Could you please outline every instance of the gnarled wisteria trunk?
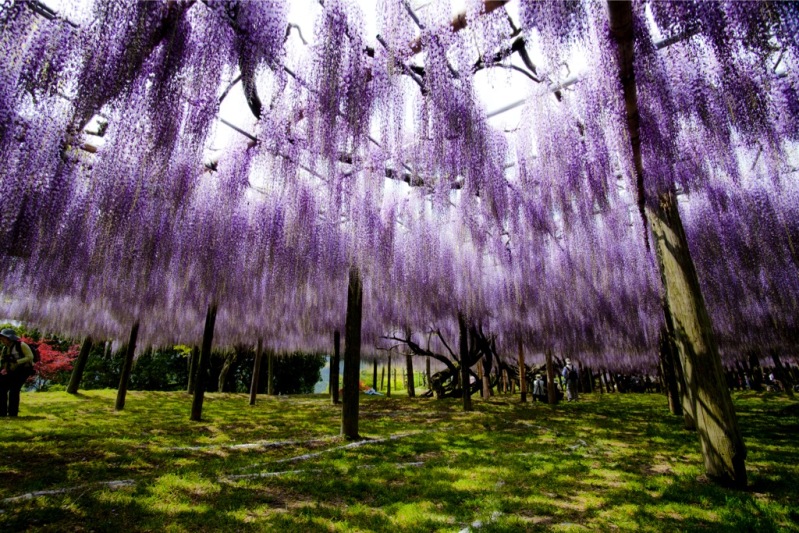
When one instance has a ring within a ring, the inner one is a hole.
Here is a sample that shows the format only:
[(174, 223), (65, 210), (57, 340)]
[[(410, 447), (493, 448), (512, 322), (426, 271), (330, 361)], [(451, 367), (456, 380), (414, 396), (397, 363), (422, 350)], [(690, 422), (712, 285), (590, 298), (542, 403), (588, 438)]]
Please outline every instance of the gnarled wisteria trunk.
[(792, 389), (793, 381), (790, 375), (786, 370), (780, 358), (778, 351), (775, 349), (770, 353), (774, 366), (774, 370), (776, 377), (780, 382), (785, 393), (792, 399), (794, 398), (793, 390)]
[(362, 285), (358, 269), (354, 266), (350, 268), (348, 288), (347, 309), (345, 329), (343, 396), (341, 435), (347, 439), (354, 440), (360, 439), (359, 430), (359, 384), (362, 314)]
[(241, 348), (240, 346), (236, 346), (233, 351), (226, 355), (222, 368), (219, 375), (217, 389), (218, 392), (229, 392), (226, 388), (227, 377), (230, 371), (235, 365), (239, 355)]

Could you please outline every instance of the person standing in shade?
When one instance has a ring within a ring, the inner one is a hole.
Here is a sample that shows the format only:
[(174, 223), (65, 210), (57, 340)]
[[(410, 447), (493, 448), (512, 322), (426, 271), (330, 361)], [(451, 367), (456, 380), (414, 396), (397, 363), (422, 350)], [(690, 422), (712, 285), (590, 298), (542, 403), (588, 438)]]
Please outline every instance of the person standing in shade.
[(533, 383), (533, 389), (532, 393), (534, 402), (539, 401), (547, 404), (547, 397), (546, 384), (542, 378), (541, 374), (537, 374)]
[(0, 356), (0, 416), (7, 416), (14, 417), (18, 416), (20, 400), (20, 391), (27, 378), (32, 375), (34, 358), (31, 348), (25, 343), (20, 340), (13, 329), (7, 328), (0, 331), (0, 342), (3, 346)]
[(571, 402), (577, 400), (577, 388), (578, 374), (570, 359), (566, 358), (566, 364), (561, 372), (566, 384), (567, 400)]

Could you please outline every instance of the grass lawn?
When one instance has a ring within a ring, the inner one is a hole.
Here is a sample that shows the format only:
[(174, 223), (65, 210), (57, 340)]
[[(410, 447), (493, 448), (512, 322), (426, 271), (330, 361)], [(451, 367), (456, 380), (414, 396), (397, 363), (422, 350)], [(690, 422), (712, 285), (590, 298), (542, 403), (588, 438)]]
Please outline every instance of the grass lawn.
[(557, 406), (519, 405), (518, 396), (498, 396), (487, 402), (474, 398), (475, 412), (462, 413), (459, 402), (361, 396), (361, 434), (371, 439), (355, 446), (338, 438), (340, 411), (322, 395), (262, 398), (251, 408), (245, 394), (208, 394), (202, 423), (189, 422), (191, 398), (184, 393), (128, 392), (125, 412), (113, 412), (115, 392), (106, 390), (71, 396), (60, 392), (23, 394), (20, 418), (0, 418), (0, 531), (34, 530), (55, 531), (462, 531), (566, 531), (593, 530), (676, 531), (799, 531), (799, 403), (769, 394), (736, 394), (735, 401), (748, 449), (749, 491), (739, 492), (718, 487), (704, 479), (697, 436), (681, 430), (681, 420), (668, 414), (665, 398), (659, 395), (586, 395), (577, 403)]

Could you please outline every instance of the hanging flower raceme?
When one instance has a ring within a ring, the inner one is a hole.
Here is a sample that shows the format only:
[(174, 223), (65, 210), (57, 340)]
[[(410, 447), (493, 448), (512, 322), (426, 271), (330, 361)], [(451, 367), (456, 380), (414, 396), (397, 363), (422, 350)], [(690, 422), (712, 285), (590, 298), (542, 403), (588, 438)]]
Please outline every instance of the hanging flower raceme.
[(357, 6), (344, 0), (333, 0), (324, 3), (324, 8), (316, 23), (317, 42), (314, 46), (310, 74), (312, 81), (307, 96), (308, 130), (309, 143), (327, 165), (332, 165), (343, 157), (352, 157), (365, 143), (368, 132), (373, 102), (372, 77), (372, 62), (365, 43), (362, 16)]

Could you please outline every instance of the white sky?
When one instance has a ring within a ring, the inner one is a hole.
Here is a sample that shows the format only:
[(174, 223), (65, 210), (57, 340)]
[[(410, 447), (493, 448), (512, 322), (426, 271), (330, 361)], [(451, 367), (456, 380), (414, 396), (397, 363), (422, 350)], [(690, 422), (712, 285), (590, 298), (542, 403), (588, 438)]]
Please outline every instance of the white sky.
[[(544, 86), (533, 82), (522, 74), (509, 69), (493, 68), (481, 71), (474, 77), (474, 86), (477, 98), (484, 104), (484, 108), (489, 115), (493, 112), (542, 92)], [(256, 122), (247, 105), (240, 82), (230, 92), (221, 105), (218, 117), (248, 132), (254, 133)], [(290, 3), (289, 22), (299, 26), (306, 41), (313, 46), (314, 24), (322, 9), (317, 0), (285, 0)], [(58, 13), (85, 27), (91, 25), (90, 7), (93, 0), (43, 0)], [(209, 160), (214, 154), (222, 153), (234, 144), (241, 146), (243, 139), (239, 133), (218, 121), (208, 146), (211, 150), (208, 154)], [(376, 11), (378, 0), (358, 0), (364, 16), (368, 45), (378, 48), (377, 35), (378, 21)], [(496, 115), (489, 119), (491, 125), (500, 130), (512, 130), (520, 125), (522, 106)], [(420, 16), (430, 4), (440, 1), (449, 2), (453, 16), (465, 10), (467, 0), (410, 0), (414, 9)], [(306, 48), (296, 32), (292, 31), (286, 45), (290, 65)], [(577, 76), (585, 67), (585, 61), (580, 57), (568, 57), (572, 77)], [(512, 0), (504, 8), (519, 28), (518, 0)], [(540, 65), (546, 63), (534, 46), (528, 42), (528, 51), (534, 63)], [(517, 54), (512, 54), (511, 60), (515, 65), (525, 68)], [(372, 136), (379, 140), (378, 124), (375, 120)], [(411, 125), (413, 110), (409, 105), (407, 123)], [(423, 56), (418, 56), (415, 61), (423, 61)]]

